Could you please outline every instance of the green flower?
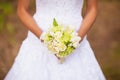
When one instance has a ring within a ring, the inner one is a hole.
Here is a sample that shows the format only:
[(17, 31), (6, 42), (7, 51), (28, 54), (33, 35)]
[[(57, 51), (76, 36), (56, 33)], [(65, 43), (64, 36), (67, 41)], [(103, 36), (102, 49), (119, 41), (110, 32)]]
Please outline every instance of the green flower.
[(44, 41), (45, 42), (51, 41), (53, 38), (51, 35), (47, 33), (45, 36)]
[(66, 43), (69, 42), (71, 39), (71, 35), (67, 32), (63, 32), (63, 34), (60, 40), (62, 40), (60, 41)]
[(69, 55), (73, 52), (75, 48), (74, 47), (70, 47), (68, 46), (66, 50), (61, 52), (58, 52), (60, 53), (56, 55), (59, 57), (65, 57)]

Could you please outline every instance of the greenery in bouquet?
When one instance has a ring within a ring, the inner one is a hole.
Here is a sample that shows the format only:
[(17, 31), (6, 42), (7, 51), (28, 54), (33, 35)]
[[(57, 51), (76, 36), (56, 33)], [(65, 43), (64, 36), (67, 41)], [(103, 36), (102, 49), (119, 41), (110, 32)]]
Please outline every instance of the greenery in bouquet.
[(79, 46), (79, 42), (81, 39), (78, 35), (78, 34), (72, 26), (68, 25), (67, 26), (62, 24), (58, 24), (55, 18), (53, 20), (53, 25), (49, 28), (47, 32), (43, 32), (40, 38), (42, 41), (43, 39), (43, 43), (48, 47), (48, 51), (49, 50), (54, 54), (60, 59), (62, 59), (66, 57), (72, 53), (75, 49), (75, 48)]

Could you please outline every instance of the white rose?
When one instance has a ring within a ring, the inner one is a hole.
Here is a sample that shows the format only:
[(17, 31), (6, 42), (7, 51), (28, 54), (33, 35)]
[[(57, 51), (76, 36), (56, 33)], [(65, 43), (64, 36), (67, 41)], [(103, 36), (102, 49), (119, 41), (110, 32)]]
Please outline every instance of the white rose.
[(78, 42), (82, 39), (79, 37), (72, 37), (71, 40), (72, 43), (77, 42)]
[(73, 46), (76, 48), (78, 45), (79, 47), (79, 42), (75, 42), (74, 44), (73, 42)]
[(59, 48), (58, 47), (54, 47), (56, 51), (56, 53), (59, 53)]
[(55, 33), (51, 31), (48, 33), (52, 36), (56, 35), (55, 34)]
[(55, 37), (59, 38), (62, 37), (62, 32), (59, 31), (55, 33)]
[(66, 47), (67, 48), (65, 44), (61, 43), (60, 44), (59, 42), (58, 47), (60, 51), (65, 51)]
[(73, 37), (78, 35), (78, 33), (74, 31), (73, 33), (72, 31), (72, 35)]

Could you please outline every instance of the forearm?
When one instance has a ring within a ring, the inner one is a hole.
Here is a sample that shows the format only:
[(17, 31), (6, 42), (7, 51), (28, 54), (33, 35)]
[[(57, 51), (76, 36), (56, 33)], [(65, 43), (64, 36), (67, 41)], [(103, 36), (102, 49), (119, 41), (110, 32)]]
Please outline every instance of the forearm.
[(78, 31), (79, 36), (82, 38), (86, 35), (92, 26), (92, 25), (94, 22), (96, 18), (97, 12), (97, 4), (93, 5), (95, 6), (91, 6), (89, 5), (87, 9), (84, 17), (81, 25), (80, 24), (80, 29)]
[(42, 31), (38, 26), (34, 19), (33, 18), (28, 12), (27, 10), (29, 6), (30, 0), (18, 0), (18, 2), (17, 13), (20, 19), (23, 23), (25, 26), (26, 28), (27, 26), (27, 29), (31, 31), (33, 33), (39, 38), (42, 32)]
[[(19, 10), (18, 12), (18, 15), (20, 19), (23, 23), (25, 25), (25, 27), (27, 27), (27, 29), (28, 29), (32, 32), (39, 38), (40, 35), (41, 35), (42, 31), (38, 26), (32, 16), (27, 12), (25, 10), (22, 10), (22, 11)], [(20, 12), (19, 11), (20, 11)]]

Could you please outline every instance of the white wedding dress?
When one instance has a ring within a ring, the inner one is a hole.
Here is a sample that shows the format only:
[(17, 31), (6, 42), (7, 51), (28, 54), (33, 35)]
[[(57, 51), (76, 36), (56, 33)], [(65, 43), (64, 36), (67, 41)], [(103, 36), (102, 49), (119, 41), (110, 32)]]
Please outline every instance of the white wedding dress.
[[(12, 67), (9, 71), (4, 80), (106, 80), (98, 63), (91, 48), (86, 36), (84, 38), (80, 45), (71, 55), (67, 57), (64, 63), (62, 64), (59, 63), (58, 60), (55, 55), (51, 54), (49, 54), (49, 52), (45, 46), (44, 47), (41, 41), (40, 43), (40, 41), (32, 32), (28, 31), (28, 35), (24, 41), (23, 41), (17, 56)], [(53, 18), (56, 18), (57, 22), (61, 24), (71, 25), (75, 26), (76, 32), (79, 29), (82, 21), (82, 14), (81, 16), (83, 4), (84, 1), (82, 0), (36, 0), (36, 12), (33, 17), (36, 22), (40, 28), (44, 31), (48, 30), (53, 21)]]

